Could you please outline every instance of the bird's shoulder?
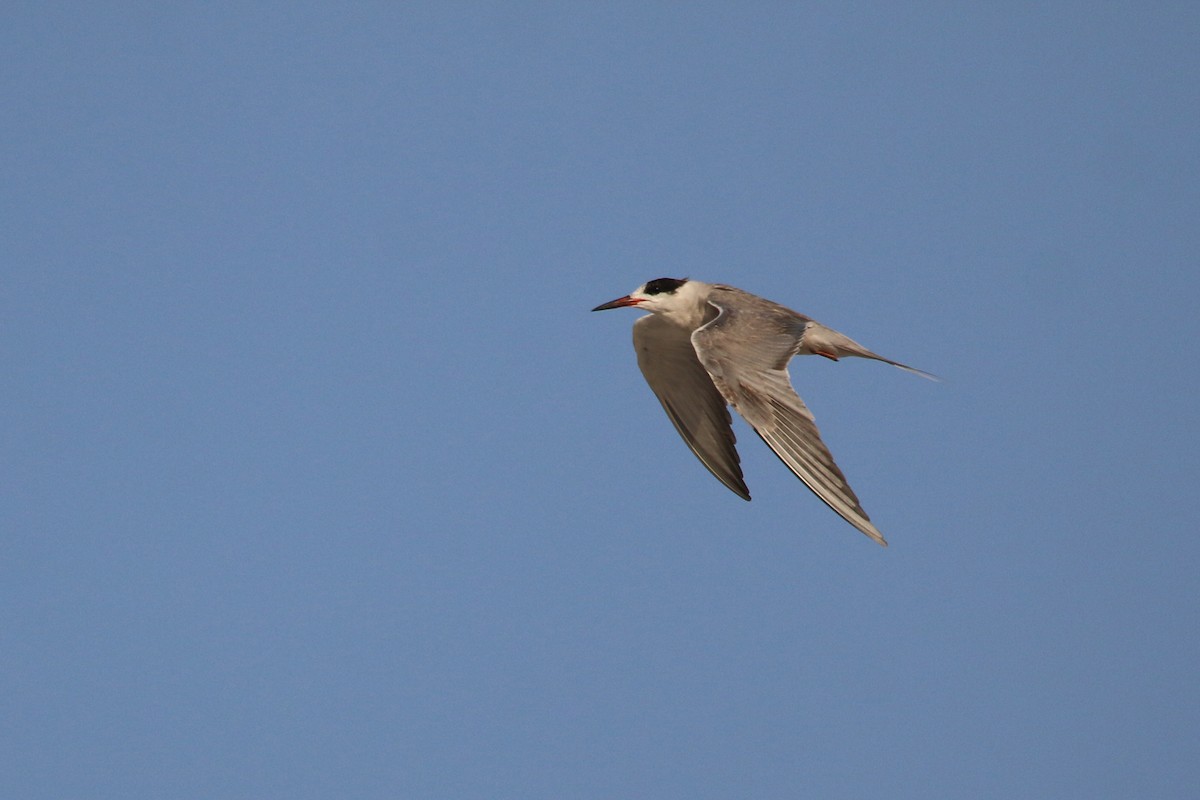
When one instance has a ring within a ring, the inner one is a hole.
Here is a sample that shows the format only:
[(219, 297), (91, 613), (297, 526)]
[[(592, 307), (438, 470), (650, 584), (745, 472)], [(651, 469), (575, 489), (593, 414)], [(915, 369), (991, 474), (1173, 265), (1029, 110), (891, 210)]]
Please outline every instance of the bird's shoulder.
[(718, 312), (709, 321), (708, 328), (730, 332), (736, 330), (742, 336), (787, 337), (799, 337), (812, 319), (778, 303), (731, 286), (714, 284), (707, 300)]

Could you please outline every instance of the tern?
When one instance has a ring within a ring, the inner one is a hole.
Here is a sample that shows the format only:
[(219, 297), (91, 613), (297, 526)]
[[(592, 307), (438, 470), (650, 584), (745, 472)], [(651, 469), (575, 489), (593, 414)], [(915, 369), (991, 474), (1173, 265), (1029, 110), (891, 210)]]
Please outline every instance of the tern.
[(728, 405), (733, 407), (797, 477), (847, 522), (883, 546), (888, 544), (868, 516), (820, 436), (812, 414), (792, 386), (786, 366), (794, 355), (819, 355), (834, 360), (849, 356), (873, 359), (936, 381), (933, 375), (876, 354), (846, 336), (784, 306), (727, 285), (705, 283), (689, 279), (661, 278), (645, 283), (630, 294), (597, 306), (593, 311), (630, 307), (652, 312), (633, 323), (633, 340), (640, 370), (681, 437), (706, 468), (729, 489), (747, 501), (751, 499), (740, 465)]

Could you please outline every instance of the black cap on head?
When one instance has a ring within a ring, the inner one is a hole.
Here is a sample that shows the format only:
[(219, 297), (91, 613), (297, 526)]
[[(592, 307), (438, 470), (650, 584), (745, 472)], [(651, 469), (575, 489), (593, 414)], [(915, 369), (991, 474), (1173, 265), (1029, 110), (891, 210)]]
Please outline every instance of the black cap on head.
[(673, 293), (689, 279), (659, 278), (645, 283), (644, 293), (648, 295), (653, 295), (665, 293)]

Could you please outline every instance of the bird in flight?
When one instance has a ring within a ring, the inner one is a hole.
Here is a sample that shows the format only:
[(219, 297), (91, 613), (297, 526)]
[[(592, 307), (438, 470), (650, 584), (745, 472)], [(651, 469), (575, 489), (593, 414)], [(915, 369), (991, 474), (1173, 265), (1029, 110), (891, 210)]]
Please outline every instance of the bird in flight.
[(747, 501), (751, 499), (741, 469), (727, 405), (736, 409), (788, 468), (822, 500), (850, 524), (885, 547), (887, 542), (868, 516), (822, 440), (812, 414), (791, 385), (786, 366), (793, 356), (816, 354), (834, 360), (847, 356), (875, 359), (936, 381), (933, 375), (878, 355), (846, 336), (781, 305), (730, 286), (685, 279), (661, 278), (645, 283), (630, 294), (597, 306), (593, 311), (632, 307), (652, 312), (634, 321), (633, 338), (639, 366), (646, 380), (684, 441), (706, 468), (729, 489)]

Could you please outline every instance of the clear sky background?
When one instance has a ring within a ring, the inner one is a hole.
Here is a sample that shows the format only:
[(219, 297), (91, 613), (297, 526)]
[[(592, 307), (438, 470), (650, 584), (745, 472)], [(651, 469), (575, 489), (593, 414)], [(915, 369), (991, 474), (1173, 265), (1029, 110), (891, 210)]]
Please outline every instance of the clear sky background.
[[(0, 25), (0, 398), (0, 794), (15, 798), (391, 798), (1194, 797), (1200, 774), (1197, 304), (1200, 298), (1200, 8), (1195, 3), (639, 4), (8, 4)], [(629, 336), (635, 312), (588, 310), (660, 275), (728, 282), (807, 313), (889, 356), (942, 375), (939, 385), (875, 363), (797, 359), (790, 370), (836, 457), (892, 547), (879, 548), (817, 501), (738, 420), (749, 505), (713, 480), (678, 438), (637, 371)]]

